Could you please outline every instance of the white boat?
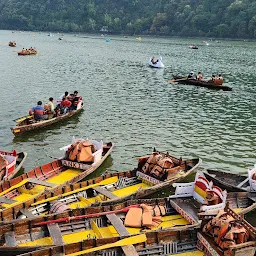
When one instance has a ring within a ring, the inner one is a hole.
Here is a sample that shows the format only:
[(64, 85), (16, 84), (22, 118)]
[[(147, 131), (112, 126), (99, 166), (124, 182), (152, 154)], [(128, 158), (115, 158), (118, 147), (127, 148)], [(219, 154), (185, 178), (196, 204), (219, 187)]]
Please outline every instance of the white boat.
[(151, 67), (158, 68), (164, 68), (164, 64), (162, 62), (162, 58), (160, 55), (159, 58), (157, 58), (151, 57), (149, 60), (149, 64)]

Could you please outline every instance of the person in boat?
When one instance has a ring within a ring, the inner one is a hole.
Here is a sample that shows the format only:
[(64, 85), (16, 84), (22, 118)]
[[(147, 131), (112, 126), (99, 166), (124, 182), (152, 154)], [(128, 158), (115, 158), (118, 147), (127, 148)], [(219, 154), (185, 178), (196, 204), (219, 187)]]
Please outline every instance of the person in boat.
[(60, 99), (61, 102), (63, 98), (63, 97), (68, 98), (69, 96), (69, 95), (68, 91), (64, 91), (66, 92), (62, 95), (61, 95), (59, 99)]
[(191, 79), (195, 77), (192, 76), (194, 76), (194, 72), (192, 70), (188, 75), (187, 79)]
[(78, 109), (77, 108), (77, 106), (80, 101), (82, 101), (82, 97), (78, 96), (78, 91), (74, 91), (74, 97), (73, 95), (72, 105), (71, 109), (74, 110)]
[(215, 83), (216, 83), (216, 76), (213, 74), (211, 78), (208, 82)]
[(215, 82), (217, 83), (215, 84), (222, 85), (223, 83), (223, 78), (221, 74), (219, 74), (218, 77)]
[(61, 100), (60, 106), (62, 110), (61, 113), (62, 111), (64, 115), (65, 114), (69, 111), (72, 104), (71, 100), (70, 102), (66, 97), (63, 97), (62, 102)]
[(49, 117), (48, 116), (44, 114), (44, 109), (42, 105), (42, 101), (38, 101), (37, 104), (37, 106), (33, 107), (30, 111), (29, 109), (29, 114), (32, 115), (32, 114), (34, 115), (34, 119), (37, 121), (45, 120)]
[(154, 55), (151, 59), (152, 64), (156, 64), (158, 62), (154, 60), (156, 59), (155, 58)]
[(203, 76), (201, 72), (197, 72), (199, 73), (197, 74), (196, 79), (200, 81), (203, 80)]
[(24, 49), (23, 47), (21, 53), (26, 53), (25, 47)]
[(48, 119), (54, 118), (53, 117), (55, 112), (54, 107), (53, 98), (51, 97), (50, 96), (49, 101), (48, 103), (44, 105), (45, 113), (46, 114), (48, 115)]

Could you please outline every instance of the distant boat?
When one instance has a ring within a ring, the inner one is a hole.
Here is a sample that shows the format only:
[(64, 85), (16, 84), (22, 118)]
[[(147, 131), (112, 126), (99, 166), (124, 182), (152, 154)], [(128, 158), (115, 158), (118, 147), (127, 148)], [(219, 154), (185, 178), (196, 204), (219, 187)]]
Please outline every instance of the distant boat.
[(9, 44), (10, 47), (16, 47), (16, 42), (14, 41), (10, 41)]
[(164, 64), (162, 62), (162, 58), (160, 55), (159, 58), (155, 59), (156, 58), (152, 57), (149, 59), (149, 64), (151, 67), (158, 68), (164, 68)]
[(63, 40), (63, 38), (61, 37), (59, 37), (58, 40)]
[(192, 49), (197, 49), (199, 48), (195, 45), (189, 45), (189, 48)]
[(136, 39), (137, 41), (141, 41), (142, 40), (141, 37), (137, 37)]
[(110, 38), (106, 38), (106, 42), (110, 42), (111, 41)]

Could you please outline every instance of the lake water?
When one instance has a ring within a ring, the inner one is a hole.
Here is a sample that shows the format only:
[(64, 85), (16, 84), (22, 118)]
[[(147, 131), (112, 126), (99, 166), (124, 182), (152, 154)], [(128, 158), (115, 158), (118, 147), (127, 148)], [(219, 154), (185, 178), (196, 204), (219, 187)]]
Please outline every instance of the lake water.
[[(26, 171), (38, 165), (51, 161), (62, 154), (59, 148), (71, 142), (72, 136), (115, 142), (116, 146), (112, 155), (104, 166), (104, 169), (125, 170), (136, 167), (137, 157), (150, 153), (154, 147), (159, 150), (168, 152), (178, 157), (200, 157), (203, 161), (202, 167), (220, 169), (240, 173), (244, 173), (256, 163), (255, 155), (256, 151), (256, 95), (255, 91), (256, 71), (256, 42), (210, 41), (208, 47), (200, 39), (181, 39), (150, 37), (142, 37), (142, 41), (136, 41), (134, 37), (110, 36), (111, 41), (107, 43), (106, 38), (101, 36), (65, 34), (62, 41), (58, 40), (59, 35), (50, 36), (46, 33), (35, 33), (31, 32), (15, 33), (8, 31), (0, 31), (0, 79), (1, 97), (0, 128), (0, 148), (11, 150), (15, 148), (19, 151), (26, 151), (28, 156), (24, 166)], [(77, 89), (85, 102), (85, 110), (78, 116), (49, 128), (15, 137), (9, 129), (15, 124), (13, 119), (23, 116), (41, 99), (45, 104), (49, 97), (58, 98), (66, 91), (72, 92)], [(229, 92), (218, 91), (187, 85), (171, 84), (167, 82), (175, 74), (187, 75), (190, 71), (202, 71), (205, 77), (210, 77), (212, 73), (224, 75), (225, 85), (233, 86), (233, 91)], [(162, 55), (165, 68), (160, 70), (148, 67), (149, 57)], [(18, 56), (16, 51), (34, 46), (41, 53), (36, 56)], [(17, 43), (17, 48), (10, 48), (7, 43), (14, 39)], [(189, 49), (188, 44), (195, 44), (199, 46), (198, 50)]]

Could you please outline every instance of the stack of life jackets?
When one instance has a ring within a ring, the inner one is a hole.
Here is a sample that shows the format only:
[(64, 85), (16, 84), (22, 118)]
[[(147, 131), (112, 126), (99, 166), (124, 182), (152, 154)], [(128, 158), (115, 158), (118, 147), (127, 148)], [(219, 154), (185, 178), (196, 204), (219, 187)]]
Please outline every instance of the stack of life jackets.
[(94, 158), (93, 153), (95, 153), (97, 150), (96, 146), (91, 142), (87, 140), (81, 140), (72, 144), (66, 153), (66, 158), (69, 160), (79, 162), (94, 162)]
[(8, 162), (1, 154), (0, 156), (0, 171), (4, 169), (8, 166)]
[(171, 158), (159, 153), (155, 152), (153, 152), (151, 156), (150, 156), (145, 164), (142, 168), (142, 172), (160, 180), (165, 180), (168, 176), (174, 166), (174, 164)]
[(140, 207), (136, 208), (130, 208), (127, 214), (126, 215), (124, 225), (128, 227), (141, 228), (139, 227), (152, 228), (157, 226), (162, 222), (161, 217), (166, 214), (166, 208), (163, 206), (159, 205), (153, 206), (155, 207), (144, 204), (141, 204)]
[(234, 245), (241, 244), (247, 242), (249, 238), (249, 234), (247, 230), (237, 221), (231, 216), (229, 214), (222, 210), (220, 210), (217, 216), (210, 220), (203, 228), (203, 232), (213, 237), (215, 243), (223, 250), (224, 254), (224, 256), (231, 256), (233, 252), (229, 251), (229, 247)]

